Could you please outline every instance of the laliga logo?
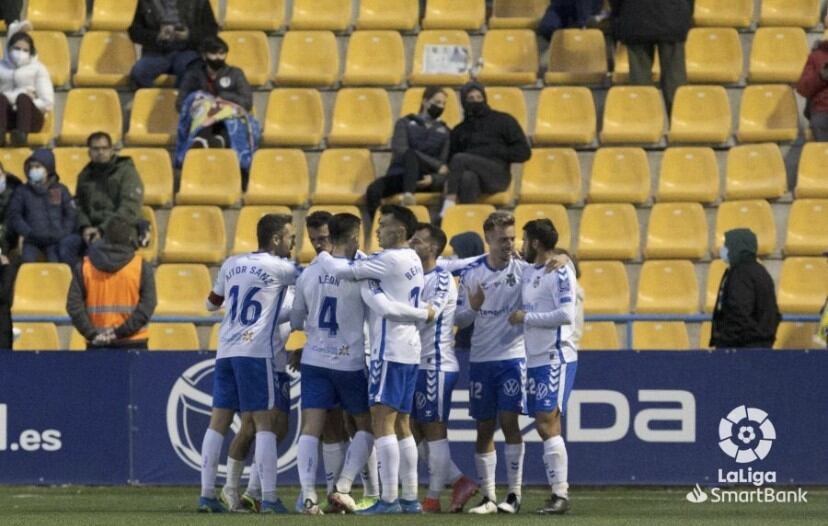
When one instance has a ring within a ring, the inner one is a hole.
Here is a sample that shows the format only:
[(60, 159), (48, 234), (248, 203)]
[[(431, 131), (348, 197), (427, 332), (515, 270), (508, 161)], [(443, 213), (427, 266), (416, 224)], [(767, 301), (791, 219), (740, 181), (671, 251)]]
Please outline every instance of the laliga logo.
[(760, 409), (752, 407), (747, 408), (742, 405), (735, 408), (724, 418), (719, 422), (719, 446), (723, 452), (732, 458), (738, 463), (743, 464), (766, 458), (776, 437), (775, 429), (766, 412)]
[[(194, 364), (183, 372), (172, 387), (167, 404), (167, 428), (170, 441), (176, 454), (187, 466), (198, 472), (201, 468), (201, 443), (196, 444), (193, 439), (202, 437), (211, 413), (212, 399), (212, 378), (215, 360), (210, 359)], [(299, 435), (298, 430), (286, 451), (280, 451), (278, 462), (278, 471), (282, 472), (292, 468), (296, 463), (298, 451), (298, 441)], [(298, 409), (300, 388), (298, 380), (294, 379), (289, 386), (291, 397), (291, 411)], [(236, 414), (231, 428), (234, 433), (238, 432), (241, 424), (240, 418)], [(227, 472), (226, 464), (221, 463), (218, 471), (220, 475), (226, 476)], [(244, 476), (249, 476), (250, 467), (245, 467)], [(296, 430), (301, 429), (301, 422), (297, 422)]]

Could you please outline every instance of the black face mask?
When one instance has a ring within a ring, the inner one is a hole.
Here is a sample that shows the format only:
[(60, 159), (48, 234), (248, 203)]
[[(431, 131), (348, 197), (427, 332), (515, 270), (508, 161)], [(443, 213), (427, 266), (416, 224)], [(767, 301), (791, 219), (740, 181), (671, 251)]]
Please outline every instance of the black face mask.
[(464, 106), (465, 113), (470, 116), (480, 116), (485, 112), (487, 108), (487, 104), (484, 102), (476, 102), (466, 102)]
[(209, 68), (213, 70), (213, 71), (217, 71), (221, 69), (226, 65), (226, 61), (222, 59), (204, 59)]
[(430, 105), (426, 110), (429, 116), (434, 119), (438, 119), (443, 113), (445, 108), (434, 105)]

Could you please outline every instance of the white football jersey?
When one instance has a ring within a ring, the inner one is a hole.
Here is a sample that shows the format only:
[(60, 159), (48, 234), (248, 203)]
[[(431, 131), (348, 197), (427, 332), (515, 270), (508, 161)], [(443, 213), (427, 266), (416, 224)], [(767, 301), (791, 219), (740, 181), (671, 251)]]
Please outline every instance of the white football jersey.
[(527, 360), (527, 367), (536, 367), (553, 363), (564, 363), (577, 361), (577, 350), (573, 340), (574, 324), (576, 316), (576, 304), (577, 284), (573, 266), (569, 264), (553, 272), (548, 272), (544, 265), (534, 265), (525, 269), (523, 276), (522, 291), (523, 310), (526, 314), (524, 320), (524, 332)]
[[(273, 368), (276, 373), (285, 373), (287, 369), (288, 354), (285, 348), (286, 343), (292, 330), (289, 321), (283, 321), (279, 325), (278, 331), (280, 340), (282, 343), (282, 347), (276, 350), (273, 359)], [(295, 297), (294, 287), (289, 287), (285, 295), (279, 319), (285, 320), (290, 314)]]
[(459, 372), (459, 365), (454, 352), (454, 339), (453, 328), (458, 294), (457, 287), (450, 272), (439, 266), (424, 274), (425, 282), (422, 297), (423, 302), (431, 305), (438, 313), (432, 322), (420, 324), (421, 355), (420, 369), (438, 371)]

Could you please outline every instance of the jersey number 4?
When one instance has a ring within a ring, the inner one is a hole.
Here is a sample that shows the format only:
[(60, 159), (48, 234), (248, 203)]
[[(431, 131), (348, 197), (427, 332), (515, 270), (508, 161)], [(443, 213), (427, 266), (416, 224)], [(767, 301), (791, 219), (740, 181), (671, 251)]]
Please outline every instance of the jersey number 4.
[(239, 286), (237, 285), (231, 288), (229, 292), (230, 306), (230, 311), (229, 318), (231, 323), (235, 323), (238, 314), (238, 321), (243, 325), (252, 325), (258, 320), (262, 312), (262, 304), (254, 299), (254, 295), (262, 289), (259, 287), (251, 287), (246, 293), (239, 309)]
[(330, 331), (329, 332), (330, 336), (336, 336), (338, 331), (338, 325), (336, 316), (337, 298), (335, 297), (324, 297), (321, 307), (318, 324), (318, 328)]

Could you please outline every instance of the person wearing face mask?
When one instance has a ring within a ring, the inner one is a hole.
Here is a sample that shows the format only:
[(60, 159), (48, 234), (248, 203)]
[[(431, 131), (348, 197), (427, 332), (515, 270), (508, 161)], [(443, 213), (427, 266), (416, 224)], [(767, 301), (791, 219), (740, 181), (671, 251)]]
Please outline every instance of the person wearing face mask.
[(26, 145), (29, 133), (38, 132), (43, 128), (46, 113), (52, 110), (54, 102), (54, 90), (49, 73), (45, 66), (39, 61), (33, 39), (27, 32), (32, 26), (26, 21), (13, 23), (10, 27), (6, 42), (6, 50), (4, 58), (0, 62), (0, 117), (0, 147), (6, 146), (6, 133), (10, 131), (10, 141), (13, 146), (17, 147)]
[(724, 245), (720, 252), (720, 257), (728, 266), (721, 280), (712, 318), (712, 328), (710, 346), (718, 348), (772, 348), (781, 318), (776, 300), (773, 280), (767, 271), (756, 259), (758, 245), (756, 235), (748, 228), (739, 228), (725, 232)]
[(435, 86), (425, 87), (419, 113), (406, 115), (396, 122), (391, 144), (392, 154), (391, 162), (385, 176), (377, 179), (368, 186), (366, 193), (366, 202), (371, 219), (379, 207), (382, 198), (402, 193), (402, 205), (416, 205), (415, 192), (441, 192), (448, 172), (447, 164), (450, 142), (450, 129), (440, 118), (445, 108), (447, 96), (443, 88)]

